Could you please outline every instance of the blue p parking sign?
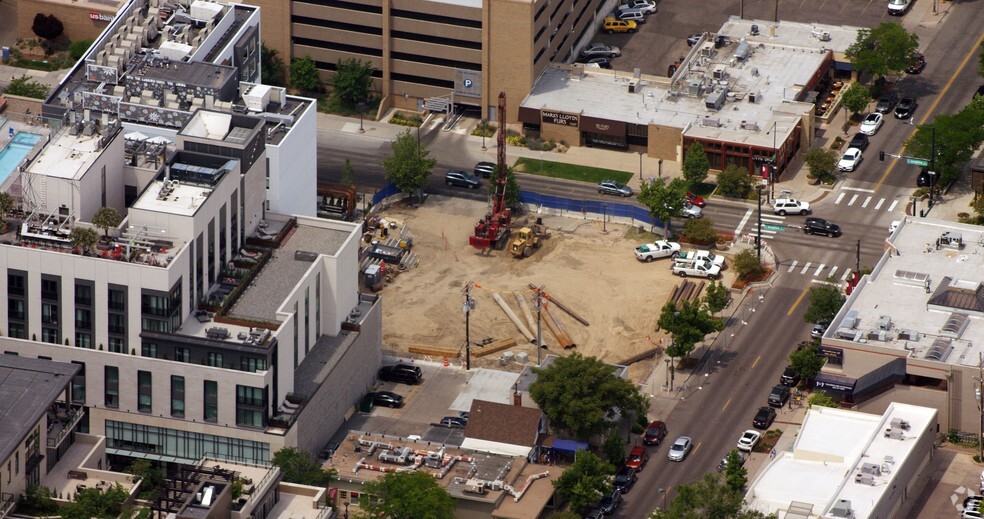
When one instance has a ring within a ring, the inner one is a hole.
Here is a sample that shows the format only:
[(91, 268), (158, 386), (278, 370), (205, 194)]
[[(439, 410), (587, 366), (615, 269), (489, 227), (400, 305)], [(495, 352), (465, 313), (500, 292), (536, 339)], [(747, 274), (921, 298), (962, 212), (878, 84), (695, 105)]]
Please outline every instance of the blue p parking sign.
[(463, 84), (465, 88), (472, 88), (473, 84), (473, 82), (471, 79), (467, 78), (463, 80)]

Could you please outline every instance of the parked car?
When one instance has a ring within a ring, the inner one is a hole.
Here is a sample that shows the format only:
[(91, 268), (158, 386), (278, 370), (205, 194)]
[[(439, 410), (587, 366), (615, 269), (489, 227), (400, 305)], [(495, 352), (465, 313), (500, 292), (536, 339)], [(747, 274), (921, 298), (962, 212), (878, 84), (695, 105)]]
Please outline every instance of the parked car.
[(810, 203), (796, 199), (782, 198), (774, 200), (773, 208), (774, 214), (783, 215), (793, 213), (803, 215), (810, 213)]
[(835, 237), (840, 236), (842, 232), (840, 226), (821, 218), (807, 218), (803, 227), (804, 232), (808, 234), (821, 234), (830, 237)]
[(634, 193), (631, 187), (625, 185), (613, 180), (604, 180), (598, 184), (598, 190), (599, 194), (606, 194), (625, 197), (631, 197)]
[(668, 452), (668, 459), (671, 461), (683, 461), (691, 449), (692, 447), (692, 438), (685, 436), (679, 436), (671, 446)]
[(779, 384), (773, 387), (768, 397), (768, 404), (772, 407), (781, 408), (789, 400), (790, 394), (790, 388), (784, 385)]
[(606, 17), (603, 22), (603, 29), (607, 34), (620, 33), (634, 33), (637, 29), (637, 25), (635, 21), (628, 21), (620, 20), (614, 17)]
[(888, 14), (895, 16), (901, 16), (905, 14), (911, 6), (912, 0), (889, 0), (888, 5)]
[(818, 339), (822, 337), (826, 330), (826, 326), (820, 323), (816, 323), (813, 327), (810, 334), (812, 338)]
[(637, 471), (641, 471), (648, 461), (649, 457), (648, 452), (643, 445), (637, 445), (631, 449), (626, 462), (625, 465)]
[(446, 185), (464, 187), (474, 189), (479, 188), (482, 184), (481, 180), (476, 176), (461, 170), (449, 170), (445, 176)]
[(753, 419), (753, 427), (760, 429), (767, 429), (773, 422), (776, 416), (776, 411), (771, 407), (765, 407), (760, 407), (760, 408)]
[(688, 47), (692, 47), (698, 43), (702, 37), (704, 33), (697, 33), (688, 35), (687, 40)]
[(708, 262), (722, 269), (726, 268), (726, 260), (722, 255), (718, 255), (708, 250), (693, 250), (679, 253), (674, 260), (676, 262), (692, 262), (703, 261)]
[(651, 262), (657, 259), (667, 257), (674, 258), (678, 256), (681, 249), (680, 243), (663, 240), (659, 240), (652, 243), (640, 245), (634, 251), (635, 257), (640, 261)]
[(680, 216), (684, 218), (700, 218), (703, 216), (701, 207), (692, 204), (686, 203), (681, 210)]
[(855, 171), (863, 159), (863, 154), (861, 150), (857, 148), (848, 148), (838, 163), (838, 171), (850, 172)]
[(589, 58), (583, 58), (579, 59), (579, 62), (587, 66), (596, 66), (603, 69), (612, 69), (613, 67), (611, 64), (610, 59), (606, 57), (593, 57)]
[(916, 100), (910, 96), (902, 99), (896, 107), (894, 113), (895, 118), (900, 119), (908, 119), (912, 117), (918, 105)]
[(442, 426), (452, 428), (464, 428), (467, 424), (467, 419), (459, 416), (448, 416), (441, 419), (440, 424)]
[(884, 94), (883, 94), (876, 104), (875, 111), (884, 114), (890, 112), (898, 102), (901, 96), (895, 91), (890, 91)]
[(382, 406), (394, 408), (401, 408), (404, 404), (404, 397), (394, 392), (386, 391), (378, 391), (380, 392), (369, 393), (372, 399), (373, 405), (378, 406)]
[(979, 86), (974, 95), (974, 99), (975, 98), (979, 96), (984, 96), (984, 84), (981, 84), (983, 85)]
[(878, 113), (869, 113), (860, 125), (859, 132), (866, 135), (875, 135), (883, 124), (883, 116)]
[(643, 443), (647, 445), (659, 445), (667, 435), (667, 429), (665, 423), (661, 421), (652, 421), (645, 431), (643, 438)]
[(918, 53), (914, 53), (906, 70), (907, 74), (920, 74), (926, 66), (926, 62), (925, 58), (922, 54), (917, 52)]
[(620, 56), (621, 52), (619, 47), (597, 42), (589, 44), (582, 49), (580, 53), (582, 57), (603, 57), (614, 58)]
[(863, 151), (868, 147), (869, 143), (868, 136), (861, 133), (856, 133), (849, 143), (848, 148), (857, 148)]
[(383, 366), (378, 372), (378, 377), (381, 381), (392, 382), (414, 385), (418, 384), (422, 382), (422, 373), (419, 367), (401, 364), (390, 366)]
[(652, 0), (630, 0), (622, 4), (619, 9), (627, 8), (628, 9), (637, 9), (648, 15), (656, 12), (656, 2)]
[(616, 11), (615, 16), (618, 19), (622, 21), (632, 21), (638, 24), (642, 24), (645, 20), (645, 14), (641, 10), (635, 9), (620, 9)]
[(472, 173), (476, 176), (484, 178), (490, 178), (495, 172), (496, 164), (492, 162), (483, 161), (476, 164)]
[(605, 513), (599, 508), (594, 508), (585, 515), (583, 519), (602, 519), (605, 517)]
[(751, 452), (761, 439), (761, 433), (754, 430), (746, 430), (739, 439), (737, 443), (737, 447), (740, 451)]
[(685, 196), (686, 202), (701, 208), (705, 207), (706, 203), (703, 198), (688, 191)]
[(613, 513), (621, 503), (622, 499), (621, 492), (616, 489), (609, 494), (603, 496), (599, 504), (599, 508), (605, 515), (609, 515)]
[(616, 472), (613, 484), (614, 488), (624, 494), (628, 492), (637, 480), (638, 477), (635, 469), (627, 466), (623, 466)]
[(800, 381), (800, 377), (799, 373), (794, 370), (792, 366), (787, 366), (784, 370), (780, 377), (780, 383), (784, 385), (793, 387), (797, 385)]

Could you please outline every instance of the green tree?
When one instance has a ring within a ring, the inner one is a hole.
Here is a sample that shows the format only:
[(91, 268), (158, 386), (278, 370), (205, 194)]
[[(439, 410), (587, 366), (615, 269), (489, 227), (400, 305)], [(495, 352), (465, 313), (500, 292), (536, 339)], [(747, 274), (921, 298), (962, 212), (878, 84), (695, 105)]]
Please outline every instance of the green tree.
[(37, 36), (46, 40), (51, 40), (59, 37), (64, 32), (64, 27), (61, 21), (52, 14), (46, 16), (41, 13), (37, 13), (33, 21), (32, 30)]
[(92, 219), (92, 224), (104, 230), (104, 236), (108, 239), (108, 229), (117, 227), (121, 221), (121, 217), (115, 208), (107, 207), (103, 207), (97, 210)]
[(836, 151), (828, 148), (814, 147), (807, 151), (804, 156), (804, 162), (807, 166), (809, 170), (809, 176), (813, 178), (821, 178), (831, 174), (835, 171), (838, 160), (838, 155)]
[(763, 519), (767, 517), (756, 511), (743, 510), (744, 502), (742, 493), (733, 491), (720, 473), (711, 472), (705, 474), (702, 479), (694, 483), (681, 485), (677, 490), (677, 494), (665, 509), (656, 509), (649, 515), (650, 519)]
[(430, 152), (418, 143), (408, 128), (391, 144), (394, 154), (383, 161), (383, 166), (385, 170), (385, 178), (403, 192), (412, 193), (426, 185), (427, 179), (436, 163), (435, 159), (427, 158)]
[(284, 87), (285, 64), (283, 60), (276, 49), (269, 48), (266, 44), (261, 44), (260, 50), (261, 52), (261, 82), (266, 85), (279, 86)]
[(88, 252), (91, 248), (99, 240), (99, 236), (97, 232), (90, 228), (76, 226), (71, 229), (69, 239), (73, 246), (84, 252)]
[(570, 509), (577, 512), (581, 511), (600, 499), (601, 496), (610, 493), (612, 489), (611, 473), (615, 470), (612, 465), (602, 460), (589, 451), (585, 451), (578, 454), (574, 463), (563, 472), (560, 477), (551, 481), (558, 494), (564, 499), (570, 503)]
[(718, 235), (714, 227), (714, 223), (712, 219), (708, 217), (703, 218), (689, 219), (684, 223), (682, 231), (692, 243), (710, 244), (716, 243)]
[(741, 279), (757, 276), (765, 273), (765, 268), (758, 257), (757, 252), (753, 249), (745, 249), (735, 255), (732, 263), (736, 272)]
[(129, 496), (127, 492), (118, 482), (114, 487), (105, 490), (93, 488), (87, 488), (76, 494), (73, 503), (60, 509), (61, 515), (64, 519), (117, 519), (121, 517), (124, 505)]
[(979, 62), (978, 64), (979, 68), (978, 72), (980, 76), (984, 77), (984, 42), (981, 42), (979, 49)]
[(12, 196), (5, 192), (0, 192), (0, 221), (5, 221), (6, 216), (13, 210), (15, 205), (15, 201)]
[(318, 70), (314, 61), (310, 56), (305, 56), (291, 61), (290, 68), (290, 83), (292, 87), (303, 91), (316, 92), (320, 92), (322, 87)]
[(309, 452), (291, 447), (285, 447), (276, 452), (272, 460), (272, 464), (280, 467), (284, 474), (283, 478), (285, 482), (324, 487), (328, 486), (337, 473), (334, 469), (329, 470), (323, 469), (319, 463), (314, 459)]
[(734, 164), (728, 164), (717, 176), (718, 190), (725, 196), (736, 198), (747, 198), (752, 189), (753, 183), (752, 179), (747, 170), (740, 167)]
[(73, 60), (77, 61), (81, 59), (91, 46), (93, 42), (92, 40), (78, 40), (70, 43), (69, 48), (69, 52)]
[(828, 407), (835, 408), (839, 407), (837, 402), (823, 391), (817, 391), (810, 395), (808, 399), (808, 407), (812, 407), (816, 406), (821, 407)]
[(705, 290), (702, 300), (704, 307), (711, 315), (719, 312), (726, 308), (730, 300), (730, 293), (728, 289), (723, 283), (713, 280), (711, 280)]
[(28, 510), (21, 510), (19, 504), (18, 512), (30, 513), (35, 516), (45, 516), (50, 515), (58, 510), (58, 506), (54, 500), (55, 496), (52, 490), (46, 487), (42, 487), (36, 484), (31, 484), (27, 489), (21, 499), (21, 504)]
[[(520, 186), (513, 170), (511, 166), (506, 166), (506, 203), (507, 207), (514, 207), (520, 203)], [(496, 184), (495, 183), (495, 172), (488, 181), (488, 189), (490, 197), (494, 196)]]
[(150, 461), (142, 459), (138, 459), (131, 464), (126, 470), (126, 472), (133, 475), (140, 480), (140, 497), (143, 499), (152, 499), (156, 498), (164, 481), (164, 472)]
[(534, 368), (537, 379), (531, 384), (529, 391), (533, 400), (549, 419), (552, 428), (567, 432), (580, 440), (588, 440), (591, 436), (607, 432), (615, 426), (614, 416), (629, 416), (633, 411), (638, 416), (644, 415), (648, 408), (648, 401), (630, 381), (616, 376), (613, 367), (593, 357), (584, 357), (576, 353), (567, 357), (560, 357), (547, 368)]
[(692, 351), (696, 343), (703, 340), (707, 334), (722, 329), (723, 325), (722, 321), (710, 315), (706, 308), (698, 301), (683, 300), (677, 303), (670, 301), (666, 302), (662, 308), (658, 324), (663, 329), (672, 336), (672, 345), (666, 349), (666, 354), (673, 358), (685, 357)]
[(811, 287), (809, 294), (809, 306), (804, 316), (805, 321), (812, 323), (819, 323), (825, 325), (829, 325), (845, 302), (846, 298), (841, 289), (835, 285), (819, 284)]
[(964, 164), (968, 162), (977, 148), (984, 139), (984, 97), (979, 96), (957, 114), (941, 114), (935, 117), (932, 124), (920, 125), (917, 130), (906, 143), (906, 154), (931, 159), (933, 147), (933, 132), (935, 127), (935, 144), (936, 160), (932, 165), (939, 174), (938, 187), (942, 188), (957, 179), (962, 173)]
[(455, 500), (429, 473), (417, 471), (386, 473), (382, 478), (363, 485), (362, 494), (373, 497), (366, 499), (360, 499), (359, 505), (367, 517), (400, 519), (409, 518), (454, 519)]
[(726, 456), (727, 462), (724, 472), (724, 482), (731, 491), (740, 495), (743, 493), (747, 480), (747, 470), (744, 466), (740, 452), (736, 449), (732, 449)]
[(663, 223), (664, 229), (664, 236), (669, 237), (671, 218), (680, 214), (684, 206), (686, 188), (686, 184), (682, 179), (676, 178), (668, 183), (662, 177), (652, 180), (642, 182), (640, 192), (637, 196), (638, 201), (648, 207), (650, 215), (655, 219)]
[(32, 79), (27, 74), (10, 81), (5, 91), (6, 94), (33, 98), (40, 99), (44, 99), (48, 96), (50, 89), (48, 86)]
[(885, 22), (874, 28), (864, 28), (858, 31), (857, 39), (845, 52), (846, 57), (851, 61), (855, 70), (869, 73), (873, 76), (882, 77), (891, 74), (900, 74), (908, 67), (912, 56), (918, 49), (918, 36), (908, 33), (899, 23)]
[(335, 73), (329, 80), (333, 96), (344, 105), (354, 107), (359, 102), (363, 102), (368, 99), (372, 82), (372, 75), (375, 69), (370, 61), (363, 61), (353, 58), (345, 60), (338, 60)]
[(346, 158), (343, 166), (340, 173), (340, 178), (339, 183), (343, 185), (354, 185), (354, 170), (351, 164), (350, 159)]
[(615, 466), (621, 466), (625, 459), (624, 440), (622, 434), (616, 429), (612, 429), (608, 434), (602, 447), (603, 452), (609, 463)]
[(687, 151), (685, 155), (682, 174), (684, 179), (690, 187), (696, 186), (703, 182), (707, 177), (710, 169), (710, 162), (700, 142), (694, 142)]
[(811, 343), (808, 345), (798, 349), (789, 355), (790, 366), (803, 380), (807, 381), (807, 386), (811, 385), (822, 368), (826, 359), (819, 354), (817, 347), (815, 343)]
[(842, 99), (845, 107), (852, 113), (852, 117), (856, 116), (859, 112), (865, 111), (872, 98), (870, 90), (866, 87), (857, 82), (850, 85), (842, 95)]

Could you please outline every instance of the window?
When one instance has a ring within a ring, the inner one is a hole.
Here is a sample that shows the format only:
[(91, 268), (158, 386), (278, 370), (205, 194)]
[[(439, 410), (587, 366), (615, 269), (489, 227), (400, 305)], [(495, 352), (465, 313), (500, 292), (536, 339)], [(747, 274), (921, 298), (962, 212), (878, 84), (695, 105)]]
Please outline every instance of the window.
[(168, 315), (169, 303), (169, 298), (166, 296), (152, 295), (142, 294), (142, 305), (141, 309), (143, 314), (158, 316), (164, 316)]
[(217, 422), (217, 414), (218, 410), (217, 397), (217, 382), (206, 380), (204, 382), (204, 421), (209, 422)]
[(76, 347), (92, 349), (93, 348), (92, 341), (92, 335), (88, 333), (77, 332), (75, 335), (75, 345)]
[(180, 362), (184, 362), (186, 363), (190, 362), (190, 348), (176, 347), (175, 350), (175, 360)]
[(23, 296), (25, 295), (26, 276), (22, 274), (8, 274), (8, 294)]
[(147, 371), (138, 371), (138, 412), (148, 413), (152, 412), (152, 373)]
[(23, 320), (25, 319), (25, 304), (24, 300), (20, 299), (16, 299), (10, 298), (8, 304), (8, 319)]
[(171, 376), (171, 416), (183, 419), (185, 411), (185, 384), (184, 377), (180, 376)]
[(92, 310), (81, 308), (76, 308), (75, 313), (75, 328), (78, 330), (93, 330), (92, 314)]
[(266, 425), (265, 416), (265, 390), (261, 388), (237, 385), (237, 402), (236, 406), (237, 418), (237, 425), (257, 427), (263, 427)]
[(269, 464), (270, 445), (266, 443), (188, 431), (109, 420), (105, 420), (106, 447), (113, 449), (119, 449), (157, 455), (190, 459), (200, 459), (205, 456), (221, 459), (228, 459), (263, 465)]
[(73, 403), (85, 404), (86, 398), (86, 388), (85, 363), (76, 361), (72, 361), (72, 363), (80, 366), (81, 368), (78, 374), (73, 377), (71, 385), (71, 397)]
[(223, 362), (223, 357), (222, 353), (209, 352), (207, 355), (207, 365), (214, 367), (222, 367), (223, 365), (222, 360)]
[(119, 371), (117, 367), (111, 366), (105, 366), (104, 371), (104, 403), (106, 407), (113, 408), (119, 408)]
[(43, 327), (42, 330), (42, 336), (41, 338), (42, 342), (53, 344), (60, 344), (59, 329)]
[(109, 288), (109, 298), (108, 307), (110, 310), (121, 311), (126, 311), (126, 295), (125, 290)]
[(16, 323), (10, 322), (8, 328), (8, 334), (10, 338), (27, 339), (25, 325), (22, 323)]
[(121, 314), (110, 313), (108, 316), (109, 325), (108, 326), (109, 333), (113, 334), (126, 335), (126, 328), (125, 324), (126, 320), (125, 316)]
[(251, 372), (264, 371), (267, 369), (265, 358), (240, 357), (240, 370)]
[(113, 337), (108, 337), (108, 351), (116, 353), (125, 353), (125, 349), (126, 345), (125, 339)]
[(50, 279), (42, 278), (41, 283), (41, 288), (42, 300), (51, 300), (56, 301), (59, 299), (58, 295), (59, 289), (59, 283), (57, 279)]
[(141, 346), (141, 356), (148, 357), (157, 358), (157, 344), (153, 343), (144, 342)]
[(141, 320), (141, 327), (142, 331), (146, 331), (160, 333), (169, 333), (171, 329), (168, 321), (144, 317)]
[(57, 325), (59, 321), (58, 318), (58, 305), (51, 303), (42, 303), (42, 324), (47, 325)]

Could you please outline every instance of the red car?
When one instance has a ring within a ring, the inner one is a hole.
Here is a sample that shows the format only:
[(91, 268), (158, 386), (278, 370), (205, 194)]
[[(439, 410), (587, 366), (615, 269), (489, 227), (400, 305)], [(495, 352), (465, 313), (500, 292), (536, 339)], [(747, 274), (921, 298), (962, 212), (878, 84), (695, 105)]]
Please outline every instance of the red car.
[(686, 201), (693, 205), (697, 206), (702, 208), (705, 207), (705, 200), (701, 197), (694, 194), (690, 192), (687, 192), (685, 197)]
[(634, 447), (633, 447), (629, 454), (628, 458), (625, 464), (626, 467), (629, 467), (637, 471), (641, 471), (643, 467), (649, 459), (648, 454), (644, 446), (639, 445)]
[(649, 445), (659, 445), (661, 442), (667, 435), (667, 429), (665, 424), (660, 421), (654, 421), (649, 424), (644, 434), (643, 439), (644, 444)]

